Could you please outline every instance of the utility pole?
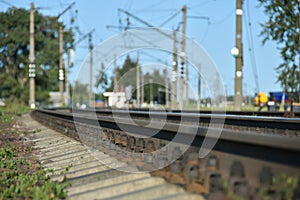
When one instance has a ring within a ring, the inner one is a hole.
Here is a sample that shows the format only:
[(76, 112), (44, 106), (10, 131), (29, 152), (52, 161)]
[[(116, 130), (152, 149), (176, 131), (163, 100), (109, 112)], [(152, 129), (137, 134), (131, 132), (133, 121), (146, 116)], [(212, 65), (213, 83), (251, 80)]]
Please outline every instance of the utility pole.
[(167, 108), (169, 104), (169, 85), (168, 70), (168, 64), (166, 61), (166, 66), (164, 75), (165, 77), (165, 104)]
[(150, 85), (150, 106), (153, 106), (153, 80), (151, 77), (149, 81)]
[(186, 91), (186, 103), (185, 101), (186, 105), (189, 105), (189, 76), (188, 78), (189, 74), (188, 68), (188, 64), (186, 61), (186, 79), (185, 83)]
[(201, 66), (199, 63), (198, 68), (198, 98), (197, 105), (197, 109), (200, 110), (201, 102), (201, 76), (200, 69), (201, 71)]
[(118, 92), (119, 91), (118, 87), (117, 78), (117, 68), (116, 59), (116, 55), (114, 55), (114, 92)]
[(182, 9), (183, 14), (182, 23), (182, 34), (181, 51), (180, 57), (181, 61), (181, 67), (180, 84), (180, 104), (182, 107), (183, 109), (183, 93), (184, 79), (183, 74), (184, 74), (185, 56), (185, 43), (186, 25), (186, 13), (187, 9), (185, 4)]
[(83, 36), (77, 41), (72, 45), (74, 46), (76, 45), (85, 39), (88, 38), (89, 43), (90, 59), (90, 80), (89, 87), (90, 85), (89, 90), (89, 106), (92, 106), (93, 102), (92, 103), (93, 97), (93, 56), (92, 52), (93, 48), (92, 39), (92, 33), (96, 30), (94, 29), (92, 30)]
[(215, 102), (217, 107), (219, 107), (221, 102), (221, 97), (219, 93), (220, 87), (220, 79), (218, 74), (217, 71), (215, 76), (216, 78), (215, 88), (216, 94), (216, 98)]
[(59, 26), (59, 79), (60, 83), (59, 84), (60, 98), (61, 106), (65, 105), (64, 104), (64, 75), (63, 58), (63, 27), (61, 26)]
[(242, 79), (243, 75), (242, 73), (243, 59), (242, 40), (242, 16), (243, 12), (242, 7), (242, 0), (236, 0), (236, 46), (235, 46), (237, 53), (235, 61), (235, 67), (236, 65), (235, 74), (235, 93), (234, 106), (234, 110), (239, 111), (241, 110), (242, 98)]
[(29, 67), (29, 89), (30, 97), (29, 101), (29, 105), (31, 109), (35, 109), (36, 105), (35, 104), (35, 54), (34, 50), (35, 46), (34, 39), (34, 4), (32, 1), (30, 11), (30, 28), (29, 26), (30, 32), (30, 43), (29, 62), (30, 62)]
[(90, 33), (89, 36), (89, 42), (90, 58), (90, 82), (89, 97), (89, 106), (92, 107), (93, 101), (92, 102), (93, 98), (93, 52), (92, 54), (93, 49), (92, 38), (92, 33)]
[[(65, 105), (64, 104), (64, 75), (63, 58), (63, 27), (61, 26), (59, 26), (59, 79), (60, 83), (59, 84), (60, 97), (61, 106)], [(70, 9), (75, 5), (75, 2), (73, 2), (56, 17), (57, 20)]]
[(141, 102), (143, 105), (144, 101), (144, 77), (142, 72), (141, 75), (141, 90), (142, 88), (141, 93)]
[(171, 108), (174, 109), (176, 108), (177, 100), (177, 70), (178, 72), (177, 65), (177, 53), (176, 34), (176, 30), (174, 30), (173, 33), (174, 46), (173, 53), (173, 63), (172, 80), (172, 87), (171, 104)]
[(69, 70), (72, 65), (71, 56), (72, 56), (71, 53), (71, 49), (69, 48), (67, 52), (68, 59), (67, 62), (67, 67), (65, 69), (65, 89), (66, 93), (65, 98), (66, 100), (65, 101), (66, 105), (69, 105), (70, 98), (69, 83), (68, 76)]
[(136, 73), (136, 88), (137, 92), (136, 95), (137, 93), (136, 99), (137, 97), (137, 106), (139, 109), (140, 105), (140, 73), (139, 58), (139, 52), (137, 55)]

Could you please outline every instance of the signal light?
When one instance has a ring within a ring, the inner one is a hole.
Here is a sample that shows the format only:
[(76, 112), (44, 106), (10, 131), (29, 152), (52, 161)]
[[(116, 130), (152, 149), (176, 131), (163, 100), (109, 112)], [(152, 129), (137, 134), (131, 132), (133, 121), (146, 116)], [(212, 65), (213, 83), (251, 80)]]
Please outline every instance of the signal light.
[(34, 78), (35, 76), (35, 64), (29, 64), (29, 78)]
[(64, 73), (63, 69), (59, 69), (59, 79), (60, 81), (64, 80)]

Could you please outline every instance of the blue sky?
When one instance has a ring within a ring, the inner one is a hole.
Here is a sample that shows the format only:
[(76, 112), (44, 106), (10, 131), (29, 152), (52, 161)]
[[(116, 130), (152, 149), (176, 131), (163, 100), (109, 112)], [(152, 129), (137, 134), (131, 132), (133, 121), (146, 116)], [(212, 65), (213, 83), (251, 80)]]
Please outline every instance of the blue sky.
[[(200, 16), (209, 17), (210, 23), (206, 20), (187, 18), (187, 36), (195, 40), (206, 50), (217, 66), (226, 86), (228, 95), (232, 95), (234, 91), (234, 76), (235, 62), (230, 52), (235, 43), (235, 0), (153, 0), (149, 1), (131, 0), (114, 0), (110, 1), (98, 0), (89, 0), (91, 1), (78, 0), (72, 9), (65, 14), (61, 19), (70, 27), (70, 18), (74, 15), (75, 21), (74, 25), (78, 26), (81, 32), (84, 34), (95, 28), (96, 32), (93, 36), (93, 41), (95, 45), (119, 33), (120, 29), (107, 29), (107, 25), (119, 26), (119, 18), (124, 26), (126, 23), (126, 15), (118, 12), (118, 8), (126, 10), (134, 14), (157, 27), (179, 10), (184, 4), (188, 6), (187, 16)], [(262, 46), (262, 38), (258, 36), (262, 29), (259, 24), (264, 22), (268, 19), (263, 12), (263, 8), (258, 7), (258, 1), (252, 0), (244, 0), (244, 16), (247, 15), (247, 20), (251, 22), (253, 45), (258, 76), (260, 91), (268, 92), (271, 91), (280, 91), (282, 87), (276, 81), (276, 73), (274, 68), (280, 64), (281, 60), (278, 50), (273, 42), (269, 42)], [(244, 78), (244, 94), (254, 94), (255, 84), (249, 53), (249, 46), (246, 28), (250, 26), (245, 23), (245, 19), (243, 19), (243, 34), (244, 66), (243, 70)], [(44, 1), (34, 1), (36, 7), (41, 7), (40, 12), (50, 15), (56, 15), (74, 1), (68, 0), (60, 0)], [(71, 83), (74, 79), (75, 75), (84, 59), (88, 54), (88, 44), (86, 39), (77, 47), (75, 55), (75, 65), (71, 72)], [(5, 11), (11, 4), (17, 7), (23, 7), (29, 9), (31, 1), (23, 0), (0, 0), (0, 11)], [(177, 27), (182, 17), (181, 13), (168, 23), (162, 27), (170, 29)], [(130, 17), (130, 22), (132, 26), (145, 27), (144, 25)], [(196, 82), (195, 77), (190, 77), (190, 82)], [(74, 14), (77, 8), (78, 14)], [(77, 34), (77, 39), (81, 37)]]

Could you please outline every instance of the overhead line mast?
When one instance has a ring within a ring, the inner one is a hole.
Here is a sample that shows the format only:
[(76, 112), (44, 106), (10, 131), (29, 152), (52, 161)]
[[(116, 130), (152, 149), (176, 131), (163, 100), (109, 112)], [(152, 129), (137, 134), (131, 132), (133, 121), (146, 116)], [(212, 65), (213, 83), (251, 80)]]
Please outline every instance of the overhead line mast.
[(177, 80), (178, 74), (177, 76), (178, 71), (177, 66), (177, 54), (176, 37), (176, 30), (174, 30), (173, 33), (174, 34), (173, 36), (174, 40), (173, 58), (172, 66), (173, 65), (172, 77), (172, 81), (171, 90), (172, 91), (171, 96), (171, 108), (174, 109), (177, 107)]
[[(59, 84), (60, 98), (60, 102), (63, 107), (64, 103), (64, 99), (65, 101), (64, 94), (64, 75), (63, 58), (63, 31), (64, 33), (63, 28), (62, 26), (59, 26), (59, 79), (60, 83)], [(75, 2), (72, 3), (56, 17), (57, 20), (70, 9), (75, 5)]]
[[(183, 13), (183, 18), (182, 22), (183, 26), (182, 31), (181, 52), (180, 56), (181, 60), (181, 67), (180, 86), (180, 95), (179, 97), (180, 101), (180, 105), (183, 106), (183, 94), (184, 80), (183, 76), (184, 72), (185, 58), (186, 60), (185, 53), (185, 44), (186, 24), (186, 18), (187, 18), (186, 14), (187, 8), (185, 4), (181, 10)], [(149, 27), (154, 28), (156, 27), (144, 20), (143, 20), (131, 13), (125, 10), (119, 8), (118, 10), (130, 16)], [(172, 96), (175, 95), (172, 99), (172, 104), (171, 102), (173, 109), (176, 105), (177, 83), (177, 77), (175, 78), (174, 77), (171, 79), (176, 79), (172, 85)], [(163, 32), (158, 29), (155, 29), (163, 35), (170, 38), (174, 40), (175, 44), (178, 42), (177, 39)], [(173, 75), (177, 69), (177, 61), (173, 61), (173, 65), (174, 69), (173, 70)], [(187, 98), (186, 102), (188, 105), (188, 86), (186, 86), (186, 96), (187, 94), (186, 100)], [(167, 20), (171, 19), (181, 12), (176, 12), (172, 17)], [(188, 78), (187, 76), (186, 85), (188, 85)], [(176, 67), (175, 68), (174, 63), (176, 63)], [(177, 70), (176, 73), (177, 75)]]
[(242, 0), (236, 0), (236, 44), (235, 46), (236, 52), (235, 67), (236, 65), (235, 72), (235, 90), (234, 97), (235, 95), (234, 102), (234, 110), (239, 111), (241, 110), (242, 100), (242, 84), (243, 72), (242, 74), (243, 58), (242, 39), (242, 16), (243, 12), (242, 7)]
[(91, 31), (88, 35), (89, 39), (88, 38), (89, 43), (90, 57), (90, 81), (89, 96), (89, 106), (92, 107), (93, 91), (92, 93), (93, 87), (93, 54), (92, 50), (93, 51), (92, 37), (92, 33)]
[(29, 105), (31, 109), (35, 109), (36, 105), (35, 104), (35, 53), (34, 32), (34, 4), (32, 1), (30, 11), (30, 28), (29, 26), (30, 32), (30, 43), (29, 62), (29, 83)]
[[(182, 34), (181, 49), (180, 58), (181, 62), (181, 66), (180, 83), (180, 107), (181, 105), (183, 109), (183, 98), (184, 80), (184, 76), (183, 78), (184, 73), (185, 59), (186, 59), (185, 50), (186, 40), (185, 42), (186, 28), (186, 13), (187, 9), (185, 4), (182, 9), (183, 14), (182, 23)], [(186, 100), (186, 104), (188, 104), (188, 97), (187, 95)], [(188, 90), (186, 93), (188, 96)], [(186, 89), (187, 90), (188, 87), (187, 85)]]

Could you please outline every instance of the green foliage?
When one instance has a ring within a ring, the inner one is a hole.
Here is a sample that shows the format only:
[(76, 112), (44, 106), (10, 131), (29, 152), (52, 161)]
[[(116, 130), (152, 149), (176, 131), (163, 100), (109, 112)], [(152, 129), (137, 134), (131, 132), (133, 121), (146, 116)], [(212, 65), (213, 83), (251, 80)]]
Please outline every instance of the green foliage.
[(269, 195), (268, 194), (268, 190), (270, 189), (274, 191), (278, 195), (280, 199), (285, 199), (290, 200), (292, 199), (299, 180), (298, 177), (290, 176), (285, 175), (287, 174), (282, 174), (282, 175), (274, 177), (272, 181), (272, 186), (271, 184), (270, 188), (261, 188), (260, 193), (259, 195), (261, 199), (266, 200), (267, 200), (271, 199)]
[[(66, 198), (66, 194), (64, 190), (69, 184), (65, 182), (64, 183), (52, 182), (49, 176), (46, 176), (46, 171), (41, 169), (41, 166), (38, 166), (33, 169), (32, 163), (29, 161), (24, 160), (26, 159), (17, 158), (14, 152), (14, 148), (0, 148), (0, 160), (1, 158), (0, 167), (1, 171), (0, 176), (0, 199), (59, 199)], [(29, 168), (35, 172), (28, 173)]]
[[(12, 7), (5, 12), (0, 12), (0, 81), (0, 97), (7, 99), (11, 102), (19, 102), (25, 104), (27, 104), (29, 96), (28, 86), (29, 44), (29, 11), (21, 8)], [(59, 25), (63, 26), (63, 23), (58, 23), (55, 17), (46, 16), (36, 11), (35, 14), (35, 49), (36, 81), (36, 100), (39, 102), (46, 102), (49, 97), (49, 91), (58, 90), (58, 64), (59, 60), (58, 47), (58, 29)], [(64, 48), (66, 49), (73, 41), (73, 36), (71, 31), (64, 31)]]
[[(136, 72), (137, 62), (136, 62), (132, 60), (131, 59), (129, 55), (126, 58), (122, 67), (119, 68), (118, 67), (116, 73), (117, 75), (118, 87), (120, 91), (122, 86), (123, 89), (124, 88), (130, 85), (132, 85), (134, 88), (136, 84)], [(108, 91), (112, 91), (114, 90), (114, 86), (113, 77), (111, 77), (111, 83), (109, 87), (107, 89)]]
[(278, 82), (280, 82), (283, 88), (287, 92), (291, 92), (300, 91), (300, 19), (300, 6), (298, 0), (275, 0), (271, 1), (267, 0), (259, 0), (261, 6), (264, 6), (264, 10), (266, 14), (269, 18), (265, 24), (262, 24), (263, 30), (260, 35), (263, 36), (263, 45), (267, 40), (272, 40), (276, 42), (282, 58), (283, 62), (276, 69), (278, 76)]
[(72, 98), (73, 106), (75, 106), (77, 104), (88, 104), (89, 96), (88, 84), (84, 84), (79, 82), (80, 81), (75, 81), (74, 87), (72, 87)]
[[(144, 75), (141, 69), (140, 75), (141, 74), (140, 82), (143, 78), (144, 82), (144, 102), (150, 103), (150, 87), (152, 87), (153, 97), (153, 101), (157, 101), (161, 103), (162, 99), (164, 99), (164, 93), (162, 92), (159, 93), (159, 90), (164, 91), (165, 89), (164, 84), (165, 86), (165, 79), (163, 75), (157, 70), (155, 69), (152, 73), (148, 72)], [(124, 90), (127, 86), (132, 85), (135, 89), (136, 87), (136, 78), (137, 62), (130, 60), (132, 59), (128, 56), (127, 56), (122, 67), (118, 68), (116, 73), (117, 75), (118, 85), (119, 89), (124, 88)], [(111, 79), (110, 85), (107, 89), (107, 91), (113, 91), (114, 87), (113, 78), (112, 76)], [(136, 89), (133, 93), (132, 98), (136, 100)], [(150, 83), (152, 79), (153, 84), (150, 84)]]
[[(145, 101), (145, 102), (150, 103), (151, 99), (150, 100), (151, 94), (151, 89), (150, 89), (152, 86), (153, 99), (151, 100), (156, 101), (161, 103), (162, 98), (164, 97), (165, 93), (159, 92), (159, 90), (164, 91), (165, 91), (165, 86), (164, 88), (165, 82), (164, 77), (160, 74), (158, 70), (154, 70), (152, 74), (148, 73), (147, 72), (144, 76), (144, 83), (147, 83), (144, 85)], [(151, 81), (152, 79), (152, 83), (151, 85)]]
[[(261, 186), (258, 191), (258, 199), (265, 200), (269, 200), (274, 199), (269, 195), (275, 195), (278, 199), (291, 200), (292, 200), (295, 192), (295, 190), (298, 185), (299, 178), (294, 176), (288, 176), (285, 174), (281, 174), (281, 175), (274, 177), (272, 181), (272, 184), (268, 186)], [(229, 200), (242, 200), (243, 198), (235, 194), (232, 189), (228, 183), (228, 182), (223, 179), (222, 182), (223, 189)], [(271, 193), (269, 192), (272, 191)]]
[(0, 112), (0, 123), (4, 123), (9, 124), (13, 123), (15, 120), (15, 118), (11, 115), (4, 112)]
[(13, 114), (1, 112), (0, 119), (1, 132), (0, 151), (0, 200), (11, 199), (34, 199), (38, 200), (43, 199), (62, 199), (66, 198), (66, 192), (63, 190), (70, 184), (65, 181), (63, 182), (55, 182), (51, 181), (49, 176), (47, 175), (48, 171), (45, 171), (40, 164), (38, 164), (36, 160), (31, 157), (32, 147), (27, 147), (13, 141), (13, 139), (18, 136), (11, 130), (12, 122), (15, 118)]
[(106, 90), (108, 86), (108, 82), (107, 73), (105, 72), (105, 68), (104, 64), (101, 64), (101, 69), (100, 69), (96, 78), (97, 78), (96, 80), (95, 87), (100, 89), (100, 93), (99, 98), (103, 98), (103, 94)]
[(0, 107), (0, 113), (5, 114), (9, 113), (14, 114), (21, 114), (28, 113), (32, 110), (27, 106), (22, 104), (6, 102), (6, 106)]
[(224, 192), (227, 196), (229, 200), (243, 200), (243, 198), (235, 194), (230, 186), (228, 182), (223, 179), (221, 179), (222, 187), (224, 191)]

